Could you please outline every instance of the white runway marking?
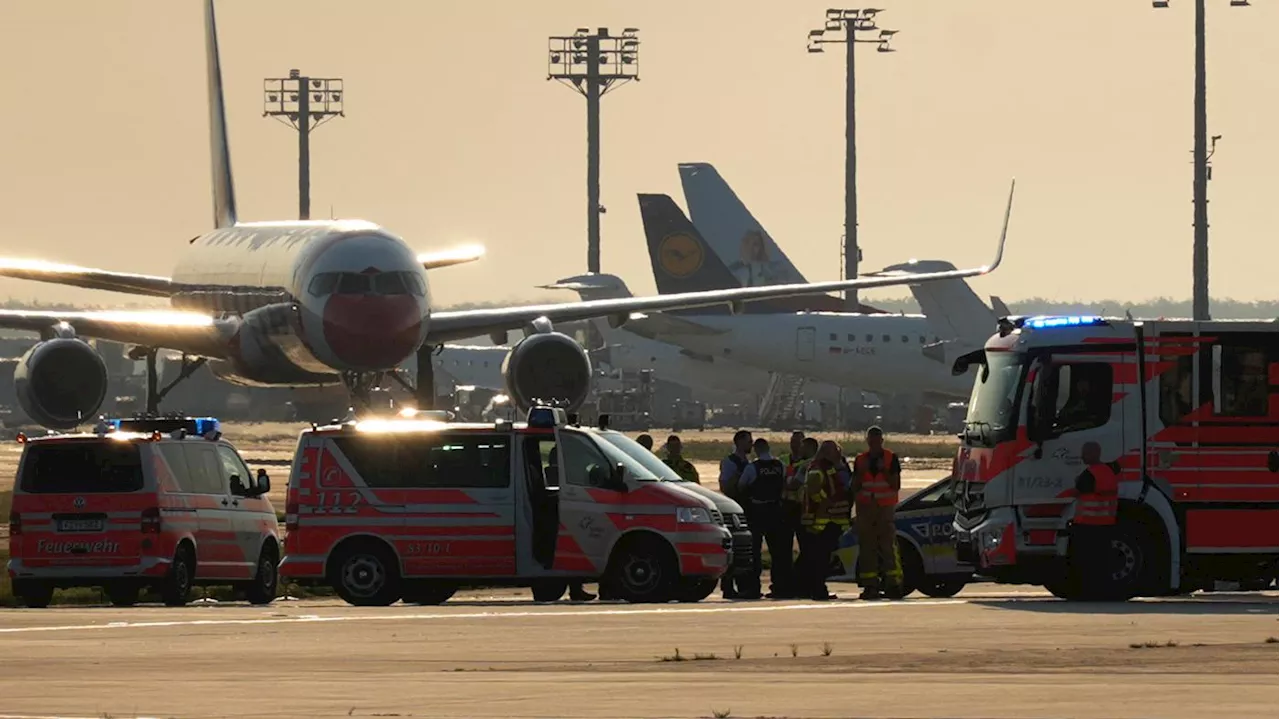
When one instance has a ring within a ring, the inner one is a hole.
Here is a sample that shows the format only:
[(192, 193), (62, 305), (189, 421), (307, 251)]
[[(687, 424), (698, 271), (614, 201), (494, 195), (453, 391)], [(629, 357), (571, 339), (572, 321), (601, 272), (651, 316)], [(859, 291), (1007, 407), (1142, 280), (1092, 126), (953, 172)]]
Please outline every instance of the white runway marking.
[[(450, 619), (541, 618), (667, 614), (691, 614), (735, 612), (803, 611), (887, 607), (917, 607), (965, 604), (968, 600), (920, 600), (901, 602), (848, 602), (784, 605), (731, 605), (675, 608), (657, 607), (634, 609), (589, 609), (556, 611), (472, 612), (416, 614), (380, 614), (345, 616), (300, 615), (289, 617), (250, 618), (242, 619), (205, 619), (127, 622), (112, 622), (101, 624), (40, 626), (0, 628), (0, 634), (117, 629), (138, 629), (176, 627), (249, 625), (340, 622), (441, 620)], [(7, 719), (3, 714), (0, 719)]]
[[(0, 719), (101, 719), (101, 717), (107, 715), (100, 715), (96, 717), (85, 717), (66, 715), (24, 715), (0, 714)], [(146, 717), (140, 716), (133, 719), (159, 719), (155, 717)]]

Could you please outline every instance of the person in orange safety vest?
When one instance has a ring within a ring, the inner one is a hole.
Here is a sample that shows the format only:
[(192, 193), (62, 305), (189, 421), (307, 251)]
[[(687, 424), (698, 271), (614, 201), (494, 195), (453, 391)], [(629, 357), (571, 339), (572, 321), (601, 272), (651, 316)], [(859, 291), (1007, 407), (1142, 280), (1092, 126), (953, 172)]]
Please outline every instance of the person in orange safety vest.
[(1116, 462), (1102, 463), (1101, 448), (1097, 442), (1085, 442), (1081, 448), (1081, 459), (1086, 468), (1075, 480), (1075, 511), (1070, 532), (1070, 567), (1073, 580), (1081, 583), (1081, 589), (1088, 594), (1106, 592), (1114, 564), (1118, 558), (1111, 547), (1112, 529), (1116, 523), (1119, 505), (1119, 466)]
[(885, 578), (885, 597), (900, 598), (903, 594), (903, 571), (896, 540), (895, 514), (901, 482), (901, 464), (895, 454), (883, 446), (883, 430), (877, 426), (871, 426), (866, 433), (867, 450), (856, 457), (852, 473), (859, 547), (858, 580), (863, 589), (860, 599), (875, 600), (881, 597), (881, 577)]

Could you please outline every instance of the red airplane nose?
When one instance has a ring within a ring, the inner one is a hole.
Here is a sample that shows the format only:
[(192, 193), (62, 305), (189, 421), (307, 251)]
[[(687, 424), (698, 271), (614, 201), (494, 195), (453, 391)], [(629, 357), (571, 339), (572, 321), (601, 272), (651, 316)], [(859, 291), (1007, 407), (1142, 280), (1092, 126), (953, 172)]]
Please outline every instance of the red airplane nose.
[(354, 370), (386, 370), (397, 366), (411, 355), (419, 346), (422, 316), (418, 302), (413, 295), (386, 295), (336, 294), (329, 297), (324, 308), (323, 324), (325, 341), (338, 360)]

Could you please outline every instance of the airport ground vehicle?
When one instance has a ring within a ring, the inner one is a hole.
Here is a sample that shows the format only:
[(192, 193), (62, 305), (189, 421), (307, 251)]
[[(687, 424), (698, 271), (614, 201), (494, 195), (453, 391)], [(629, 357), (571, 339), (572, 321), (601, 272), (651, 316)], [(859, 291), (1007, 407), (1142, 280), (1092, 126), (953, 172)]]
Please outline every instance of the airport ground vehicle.
[(18, 437), (23, 446), (10, 517), (10, 559), (7, 566), (14, 593), (28, 607), (47, 606), (56, 587), (102, 586), (113, 605), (132, 605), (143, 587), (155, 588), (168, 606), (186, 604), (193, 584), (232, 584), (242, 589), (251, 603), (266, 604), (275, 599), (280, 546), (276, 514), (265, 495), (271, 486), (264, 470), (253, 476), (233, 446), (221, 437), (216, 420), (205, 418), (153, 417), (102, 421), (94, 433), (65, 434), (34, 438)]
[[(952, 371), (978, 370), (954, 473), (958, 476), (955, 529), (960, 556), (976, 563), (978, 572), (1000, 581), (1041, 584), (1063, 598), (1124, 598), (1195, 590), (1223, 581), (1266, 587), (1276, 575), (1278, 506), (1277, 465), (1277, 321), (1138, 321), (1092, 317), (1003, 318), (983, 351), (959, 357)], [(1103, 460), (1119, 466), (1119, 508), (1108, 556), (1073, 556), (1069, 528), (1075, 512), (1074, 481), (1081, 473), (1084, 444), (1097, 443)], [(1109, 562), (1108, 571), (1080, 571), (1098, 561)]]
[(659, 482), (652, 471), (616, 445), (632, 441), (619, 435), (606, 442), (602, 430), (570, 425), (563, 410), (535, 406), (527, 423), (462, 424), (437, 421), (435, 413), (419, 413), (402, 418), (364, 421), (305, 430), (300, 437), (287, 495), (285, 553), (280, 575), (298, 582), (329, 583), (349, 604), (371, 606), (389, 605), (397, 600), (426, 604), (443, 603), (461, 584), (503, 584), (533, 587), (535, 600), (558, 600), (570, 581), (600, 581), (606, 595), (637, 603), (691, 599), (725, 573), (731, 557), (731, 534), (711, 500), (674, 482)]
[[(896, 509), (895, 519), (899, 552), (903, 565), (905, 594), (917, 591), (931, 597), (952, 597), (973, 579), (973, 567), (959, 560), (952, 537), (954, 516), (953, 479), (948, 476), (900, 501)], [(831, 581), (856, 582), (859, 547), (856, 515), (852, 527), (841, 536), (837, 550), (833, 556)]]

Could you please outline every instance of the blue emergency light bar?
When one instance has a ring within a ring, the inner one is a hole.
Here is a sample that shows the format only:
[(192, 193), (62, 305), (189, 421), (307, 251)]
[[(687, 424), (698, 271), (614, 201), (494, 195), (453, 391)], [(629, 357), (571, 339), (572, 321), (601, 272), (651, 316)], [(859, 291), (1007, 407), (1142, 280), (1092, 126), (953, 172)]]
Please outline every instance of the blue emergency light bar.
[(552, 428), (565, 425), (567, 421), (566, 415), (563, 409), (550, 407), (534, 407), (529, 410), (527, 418), (527, 425), (530, 427), (545, 428)]
[(220, 423), (216, 418), (210, 417), (193, 418), (189, 417), (136, 417), (110, 419), (106, 421), (108, 427), (115, 431), (144, 433), (158, 431), (166, 434), (174, 432), (180, 429), (185, 431), (187, 435), (202, 436), (209, 432), (220, 433)]
[(1040, 329), (1103, 325), (1108, 324), (1099, 316), (1060, 316), (1050, 317), (1042, 316), (1026, 320), (1025, 325), (1033, 329)]

